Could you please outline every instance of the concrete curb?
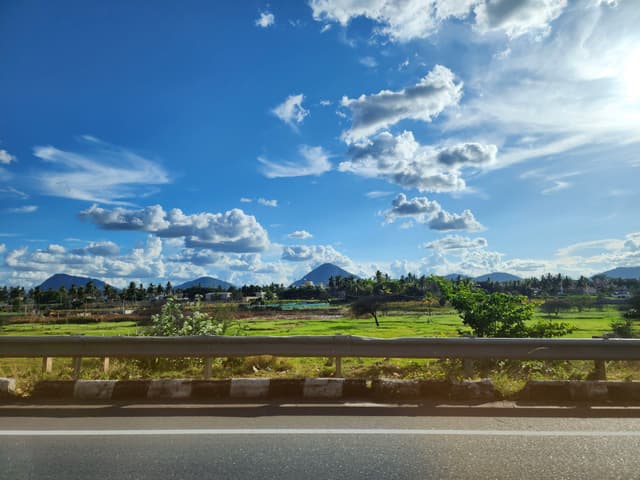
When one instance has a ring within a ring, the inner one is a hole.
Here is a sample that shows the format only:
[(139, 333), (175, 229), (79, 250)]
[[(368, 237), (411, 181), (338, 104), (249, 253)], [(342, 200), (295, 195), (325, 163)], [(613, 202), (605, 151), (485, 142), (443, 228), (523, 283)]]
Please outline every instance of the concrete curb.
[(16, 387), (15, 379), (10, 378), (6, 378), (0, 377), (0, 398), (9, 397), (15, 395), (15, 385)]
[(640, 403), (640, 382), (604, 381), (588, 381), (570, 380), (568, 381), (529, 381), (519, 394), (518, 398), (523, 401), (540, 402), (591, 402), (596, 403), (605, 402), (628, 403)]
[[(349, 399), (365, 401), (435, 401), (486, 402), (500, 400), (501, 396), (490, 380), (468, 381), (376, 379), (371, 381), (360, 379), (328, 378), (309, 378), (303, 379), (236, 378), (228, 380), (193, 380), (185, 379), (42, 381), (35, 385), (31, 398), (41, 400), (114, 401), (205, 401), (285, 399), (290, 400), (345, 400)], [(517, 395), (518, 401), (542, 404), (570, 402), (608, 403), (640, 404), (640, 382), (598, 381), (529, 381)], [(15, 398), (15, 379), (0, 378), (0, 398)]]

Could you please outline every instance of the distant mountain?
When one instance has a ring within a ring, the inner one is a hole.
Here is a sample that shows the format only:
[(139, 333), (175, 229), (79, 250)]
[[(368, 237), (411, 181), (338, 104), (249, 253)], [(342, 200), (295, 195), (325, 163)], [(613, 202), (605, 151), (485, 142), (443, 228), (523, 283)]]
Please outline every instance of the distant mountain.
[(306, 282), (310, 281), (315, 285), (321, 285), (319, 284), (328, 285), (330, 277), (338, 277), (347, 278), (351, 277), (358, 278), (357, 276), (331, 263), (326, 263), (319, 266), (305, 275), (305, 276), (293, 283), (292, 286), (302, 286)]
[(474, 278), (474, 280), (478, 282), (482, 282), (486, 281), (490, 279), (491, 281), (500, 283), (504, 282), (517, 281), (521, 280), (521, 278), (517, 276), (508, 273), (500, 272), (494, 272), (488, 274), (482, 275)]
[(631, 279), (640, 279), (640, 267), (619, 267), (614, 269), (598, 274), (598, 276), (605, 276), (610, 278)]
[(52, 276), (39, 285), (40, 290), (44, 291), (51, 290), (58, 290), (61, 286), (68, 290), (74, 285), (77, 287), (84, 286), (91, 281), (99, 290), (103, 290), (105, 286), (105, 282), (101, 281), (101, 280), (84, 277), (73, 276), (59, 273)]
[(458, 280), (459, 277), (461, 279), (472, 278), (467, 275), (466, 275), (459, 273), (453, 273), (451, 274), (445, 275), (443, 278), (447, 279), (451, 281), (455, 281)]
[(186, 282), (172, 288), (184, 290), (193, 287), (212, 288), (216, 288), (220, 287), (223, 289), (227, 289), (233, 286), (233, 284), (216, 278), (210, 277), (201, 277), (194, 280)]

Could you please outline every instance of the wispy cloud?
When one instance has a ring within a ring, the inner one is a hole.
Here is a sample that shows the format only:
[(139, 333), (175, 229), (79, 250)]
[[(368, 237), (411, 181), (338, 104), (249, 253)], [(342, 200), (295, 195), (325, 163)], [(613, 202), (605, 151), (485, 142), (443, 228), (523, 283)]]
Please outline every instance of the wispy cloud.
[(19, 198), (26, 199), (30, 196), (26, 193), (16, 189), (16, 188), (9, 186), (8, 187), (4, 187), (0, 188), (0, 194), (14, 196), (21, 197)]
[(362, 57), (358, 60), (360, 64), (368, 68), (374, 68), (378, 66), (378, 62), (377, 61), (374, 57), (370, 56), (364, 56), (366, 57)]
[(368, 198), (374, 199), (381, 198), (389, 196), (393, 194), (393, 192), (389, 191), (370, 191), (364, 195)]
[(34, 205), (25, 205), (25, 206), (9, 208), (5, 209), (5, 212), (18, 214), (31, 213), (35, 212), (38, 210), (38, 206)]
[(34, 148), (34, 155), (50, 165), (52, 169), (42, 170), (37, 174), (38, 186), (44, 194), (61, 197), (100, 203), (125, 205), (131, 203), (124, 200), (143, 196), (146, 192), (142, 187), (170, 183), (170, 178), (166, 171), (158, 164), (126, 149), (105, 143), (90, 142), (91, 148), (85, 153), (78, 153), (59, 149), (53, 146), (39, 146)]
[(277, 207), (278, 205), (278, 201), (275, 199), (271, 199), (271, 200), (263, 198), (260, 198), (256, 201), (260, 204), (264, 206), (273, 207)]
[(550, 187), (546, 188), (541, 191), (541, 194), (545, 195), (549, 195), (560, 191), (568, 188), (572, 185), (571, 184), (570, 182), (558, 180), (554, 180), (554, 185)]
[(320, 175), (332, 169), (332, 167), (327, 154), (321, 146), (314, 147), (303, 145), (298, 148), (302, 160), (297, 162), (293, 161), (287, 161), (279, 163), (270, 161), (264, 157), (258, 157), (258, 161), (262, 164), (261, 170), (266, 177), (272, 178), (295, 177), (313, 175)]

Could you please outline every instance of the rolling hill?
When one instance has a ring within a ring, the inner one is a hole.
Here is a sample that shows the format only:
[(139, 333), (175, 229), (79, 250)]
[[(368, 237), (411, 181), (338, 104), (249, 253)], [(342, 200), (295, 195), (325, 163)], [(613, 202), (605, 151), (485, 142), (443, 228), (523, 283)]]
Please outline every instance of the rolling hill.
[(201, 277), (187, 282), (186, 282), (174, 287), (174, 289), (179, 289), (184, 290), (193, 287), (212, 288), (216, 288), (220, 287), (223, 289), (227, 289), (235, 285), (230, 283), (216, 278), (210, 277)]
[(94, 283), (92, 284), (100, 290), (103, 290), (106, 283), (100, 280), (86, 277), (81, 277), (58, 273), (50, 277), (41, 284), (39, 286), (40, 290), (44, 291), (51, 290), (58, 290), (61, 286), (68, 290), (74, 285), (77, 287), (84, 286), (90, 281)]
[(488, 274), (482, 275), (474, 278), (475, 281), (479, 282), (483, 282), (489, 280), (500, 283), (504, 282), (517, 281), (522, 279), (515, 275), (503, 272), (494, 272)]
[(331, 263), (325, 263), (312, 270), (300, 279), (294, 282), (291, 286), (302, 286), (306, 282), (310, 281), (315, 285), (327, 285), (331, 276), (335, 277), (339, 276), (345, 278), (353, 277), (358, 278), (357, 276)]
[(607, 271), (606, 271), (595, 276), (603, 276), (611, 278), (630, 279), (640, 279), (640, 267), (620, 267)]

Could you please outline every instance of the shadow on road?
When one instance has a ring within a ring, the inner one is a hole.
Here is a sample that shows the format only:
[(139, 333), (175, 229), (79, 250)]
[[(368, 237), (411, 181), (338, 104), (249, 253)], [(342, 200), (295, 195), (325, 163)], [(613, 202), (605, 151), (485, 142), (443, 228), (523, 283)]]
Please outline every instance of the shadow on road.
[(417, 404), (307, 403), (275, 402), (237, 404), (207, 403), (173, 404), (130, 403), (88, 404), (83, 405), (28, 403), (0, 404), (0, 417), (86, 418), (167, 417), (229, 417), (250, 418), (284, 416), (360, 416), (445, 417), (449, 416), (462, 417), (601, 418), (640, 418), (640, 406), (599, 406), (576, 404), (535, 406), (508, 402), (502, 402), (480, 405), (421, 403)]

